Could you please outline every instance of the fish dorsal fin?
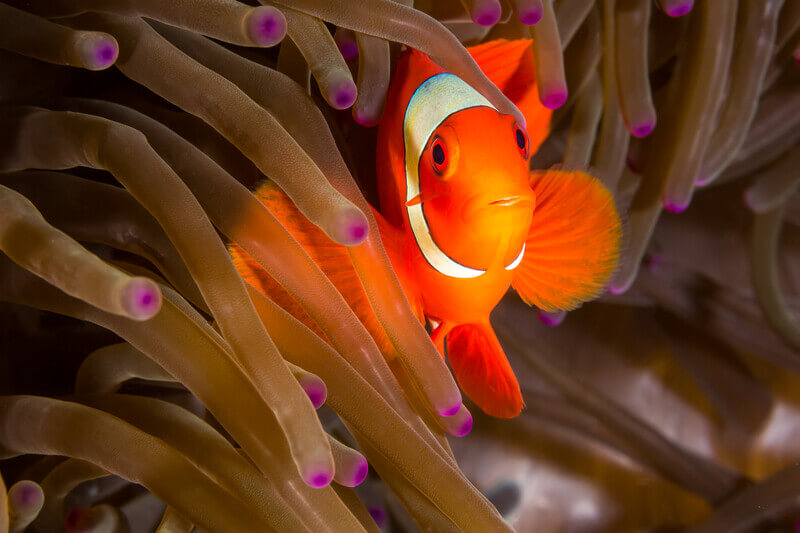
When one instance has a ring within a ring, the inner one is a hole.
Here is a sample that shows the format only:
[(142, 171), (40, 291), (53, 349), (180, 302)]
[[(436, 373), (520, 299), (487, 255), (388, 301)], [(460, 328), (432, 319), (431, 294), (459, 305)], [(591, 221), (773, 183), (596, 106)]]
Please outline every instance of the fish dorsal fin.
[(512, 285), (525, 302), (546, 311), (571, 310), (601, 294), (618, 264), (621, 235), (621, 224), (613, 196), (599, 180), (582, 171), (551, 170), (530, 172), (530, 182), (536, 196), (536, 206), (526, 243), (526, 250), (522, 261), (516, 270)]
[(447, 352), (450, 365), (463, 392), (487, 414), (500, 418), (511, 418), (520, 414), (524, 405), (518, 382), (498, 341), (489, 322), (478, 324), (464, 324), (454, 327), (447, 335)]
[(541, 104), (535, 82), (534, 61), (530, 38), (514, 40), (497, 39), (467, 49), (484, 73), (520, 110), (526, 118), (531, 147), (531, 153), (535, 153), (539, 146), (549, 134), (552, 111)]

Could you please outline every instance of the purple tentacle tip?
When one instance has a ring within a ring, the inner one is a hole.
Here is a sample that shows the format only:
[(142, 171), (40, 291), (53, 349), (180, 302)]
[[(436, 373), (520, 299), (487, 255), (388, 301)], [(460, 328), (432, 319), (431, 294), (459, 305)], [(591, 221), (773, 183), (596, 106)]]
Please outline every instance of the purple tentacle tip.
[(666, 200), (662, 202), (664, 208), (668, 211), (672, 213), (681, 213), (688, 208), (688, 202), (684, 204)]
[(566, 102), (568, 94), (566, 90), (560, 90), (543, 95), (541, 99), (541, 103), (548, 109), (556, 109), (562, 106)]
[(539, 321), (548, 326), (553, 327), (560, 325), (566, 317), (566, 312), (564, 311), (548, 312), (539, 310), (538, 315)]
[(640, 138), (648, 136), (654, 129), (655, 125), (651, 122), (647, 122), (632, 127), (630, 131), (634, 136)]
[(352, 484), (351, 486), (354, 487), (359, 485), (366, 479), (369, 469), (368, 463), (366, 459), (362, 457), (361, 463), (358, 467), (353, 477)]
[(339, 42), (338, 45), (340, 52), (345, 60), (349, 61), (353, 60), (358, 57), (359, 53), (357, 43), (349, 40), (344, 40), (346, 41)]
[(608, 288), (608, 292), (613, 295), (620, 295), (625, 293), (631, 286), (627, 284), (619, 286), (620, 285), (609, 284)]
[(315, 409), (319, 409), (325, 402), (327, 398), (327, 388), (322, 380), (314, 376), (303, 376), (299, 381), (301, 386), (309, 398)]
[(694, 2), (693, 0), (689, 0), (688, 2), (677, 4), (667, 7), (666, 14), (671, 17), (679, 17), (684, 15), (688, 13), (692, 9)]
[(518, 13), (518, 17), (521, 22), (526, 25), (534, 25), (538, 23), (541, 19), (543, 15), (543, 10), (539, 8), (535, 8), (522, 11)]
[(378, 527), (382, 527), (386, 525), (387, 521), (387, 517), (386, 513), (382, 508), (375, 506), (371, 506), (367, 508), (370, 515), (375, 522)]
[(20, 490), (19, 494), (18, 501), (25, 506), (29, 505), (34, 502), (38, 495), (38, 491), (34, 487), (30, 486), (25, 486)]
[(369, 230), (369, 224), (366, 218), (362, 212), (355, 208), (346, 208), (339, 212), (333, 224), (333, 233), (329, 234), (336, 242), (346, 246), (355, 246), (363, 242), (367, 237)]
[(650, 271), (656, 271), (660, 265), (664, 262), (663, 256), (659, 254), (650, 254), (645, 257), (644, 262), (645, 267)]
[(97, 71), (106, 69), (115, 63), (118, 57), (119, 49), (117, 41), (111, 35), (101, 32), (87, 32), (81, 40), (79, 44), (79, 52), (81, 59), (81, 66), (89, 70)]
[(317, 409), (322, 406), (325, 402), (326, 398), (326, 392), (321, 390), (317, 388), (307, 389), (306, 391), (313, 406)]
[(330, 484), (333, 477), (330, 472), (326, 472), (318, 471), (311, 476), (306, 481), (308, 485), (314, 488), (322, 488)]
[(40, 488), (35, 482), (26, 480), (16, 483), (9, 492), (11, 497), (12, 503), (15, 507), (26, 508), (30, 507), (35, 504), (38, 500), (42, 498), (42, 492)]
[(453, 416), (459, 412), (463, 403), (460, 402), (456, 405), (452, 407), (441, 410), (438, 411), (439, 415), (443, 417), (449, 417)]
[(284, 15), (276, 8), (269, 6), (263, 6), (254, 9), (249, 16), (247, 22), (247, 29), (248, 35), (254, 44), (264, 47), (268, 47), (276, 45), (285, 37), (287, 26)]
[(333, 84), (330, 88), (329, 94), (330, 98), (329, 101), (332, 106), (337, 109), (346, 109), (352, 106), (358, 96), (357, 88), (353, 81), (349, 79), (346, 79), (341, 82)]
[(348, 229), (348, 235), (351, 241), (356, 242), (362, 242), (366, 237), (368, 232), (368, 228), (366, 224), (357, 223), (349, 225), (351, 226)]
[(366, 127), (372, 127), (377, 126), (380, 121), (380, 116), (376, 117), (371, 113), (360, 108), (357, 103), (353, 108), (353, 112), (352, 114), (355, 121), (360, 125)]
[(473, 427), (473, 419), (471, 414), (467, 413), (468, 419), (464, 420), (460, 427), (455, 432), (454, 436), (461, 437), (465, 436), (470, 433)]
[(117, 48), (110, 43), (106, 43), (99, 47), (96, 52), (96, 56), (98, 63), (103, 63), (107, 65), (111, 65), (117, 56)]
[(160, 290), (154, 282), (146, 278), (138, 277), (132, 279), (123, 290), (122, 297), (122, 306), (128, 316), (136, 320), (147, 320), (156, 314), (160, 309), (162, 303)]
[(492, 26), (498, 23), (502, 15), (502, 7), (498, 4), (490, 4), (478, 8), (473, 13), (473, 21), (477, 24), (485, 27)]
[(713, 177), (713, 175), (709, 174), (710, 175), (706, 175), (700, 174), (695, 181), (695, 185), (698, 187), (703, 187), (709, 184), (709, 183)]

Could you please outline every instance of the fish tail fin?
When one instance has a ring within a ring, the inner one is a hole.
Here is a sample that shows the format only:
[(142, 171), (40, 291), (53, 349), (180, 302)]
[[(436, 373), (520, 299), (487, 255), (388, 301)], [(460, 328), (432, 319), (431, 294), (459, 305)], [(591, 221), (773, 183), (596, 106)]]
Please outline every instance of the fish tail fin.
[(530, 184), (536, 196), (536, 203), (522, 261), (516, 269), (512, 285), (524, 301), (545, 311), (571, 310), (601, 294), (618, 264), (621, 239), (621, 223), (613, 195), (598, 179), (582, 171), (549, 170), (531, 171)]
[(530, 139), (531, 153), (534, 153), (549, 134), (552, 111), (541, 104), (537, 90), (531, 39), (520, 39), (514, 40), (498, 39), (468, 48), (470, 54), (484, 73), (522, 112), (527, 122), (527, 131)]
[(450, 365), (463, 392), (487, 414), (500, 418), (511, 418), (519, 415), (524, 407), (519, 385), (500, 344), (489, 322), (474, 324), (464, 324), (454, 327), (447, 335), (447, 352)]

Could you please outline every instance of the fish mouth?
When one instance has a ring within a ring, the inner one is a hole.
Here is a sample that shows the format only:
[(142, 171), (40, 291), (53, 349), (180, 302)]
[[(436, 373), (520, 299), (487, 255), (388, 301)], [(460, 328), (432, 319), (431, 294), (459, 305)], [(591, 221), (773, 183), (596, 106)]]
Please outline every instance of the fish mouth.
[(498, 199), (491, 202), (487, 205), (494, 206), (505, 207), (514, 205), (523, 201), (523, 197), (516, 195), (510, 196)]
[(495, 214), (516, 212), (521, 209), (532, 206), (532, 199), (526, 195), (518, 194), (512, 194), (499, 197), (495, 195), (487, 198), (487, 195), (476, 196), (466, 202), (462, 215), (466, 221), (476, 216), (485, 216)]

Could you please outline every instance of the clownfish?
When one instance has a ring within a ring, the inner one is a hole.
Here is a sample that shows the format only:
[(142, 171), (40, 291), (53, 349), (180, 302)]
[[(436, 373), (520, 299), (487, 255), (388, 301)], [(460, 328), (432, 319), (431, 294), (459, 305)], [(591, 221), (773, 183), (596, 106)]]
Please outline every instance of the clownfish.
[[(620, 219), (612, 194), (596, 179), (583, 171), (530, 171), (530, 158), (548, 134), (551, 111), (538, 102), (530, 40), (507, 41), (497, 40), (469, 49), (480, 68), (524, 114), (528, 125), (519, 124), (512, 115), (503, 114), (478, 91), (416, 50), (405, 50), (399, 58), (378, 129), (376, 162), (380, 210), (373, 209), (385, 249), (406, 296), (417, 318), (431, 327), (431, 338), (442, 356), (446, 356), (462, 391), (487, 414), (503, 418), (516, 417), (524, 407), (519, 385), (489, 321), (490, 313), (511, 286), (526, 303), (546, 311), (571, 310), (601, 293), (617, 265), (621, 235)], [(385, 354), (394, 351), (373, 312), (345, 250), (304, 218), (284, 193), (269, 181), (254, 192), (298, 241), (338, 289)], [(229, 248), (240, 275), (325, 338), (321, 331), (296, 303), (244, 250), (233, 244)]]

